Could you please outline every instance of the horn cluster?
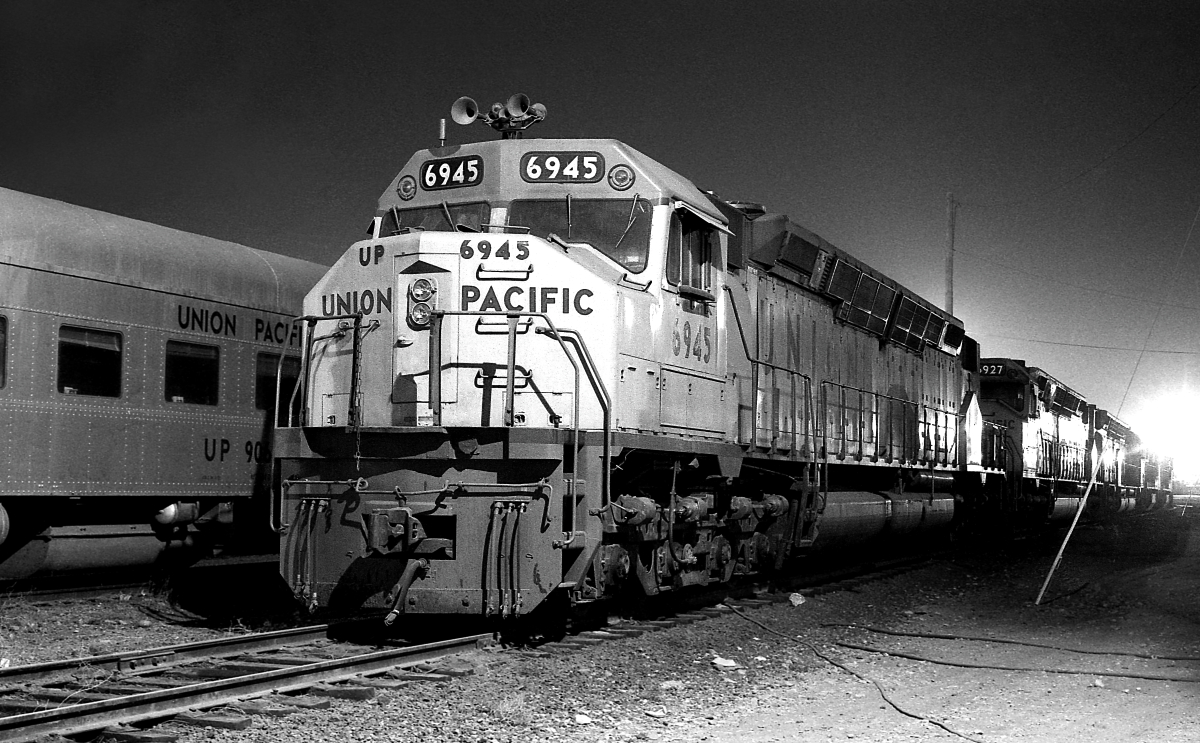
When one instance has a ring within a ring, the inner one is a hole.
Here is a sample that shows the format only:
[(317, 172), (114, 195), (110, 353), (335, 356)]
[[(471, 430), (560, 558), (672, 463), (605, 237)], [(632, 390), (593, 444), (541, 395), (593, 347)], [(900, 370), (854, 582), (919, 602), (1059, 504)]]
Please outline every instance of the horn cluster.
[(503, 138), (520, 138), (522, 132), (531, 125), (543, 120), (546, 115), (546, 108), (543, 104), (537, 103), (531, 105), (528, 96), (518, 93), (512, 95), (505, 104), (494, 103), (490, 110), (481, 114), (479, 107), (474, 99), (466, 96), (461, 97), (452, 105), (451, 114), (454, 121), (461, 125), (468, 125), (478, 120), (501, 133)]

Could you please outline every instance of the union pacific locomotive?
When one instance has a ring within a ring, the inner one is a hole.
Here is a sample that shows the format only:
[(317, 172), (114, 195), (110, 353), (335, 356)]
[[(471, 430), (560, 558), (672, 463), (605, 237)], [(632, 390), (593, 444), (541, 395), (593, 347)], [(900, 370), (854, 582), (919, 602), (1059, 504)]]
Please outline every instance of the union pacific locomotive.
[(1090, 484), (1087, 508), (1098, 517), (1160, 507), (1170, 502), (1171, 461), (1143, 450), (1137, 437), (1128, 424), (1107, 411), (1088, 403), (1083, 396), (1045, 371), (1014, 359), (984, 358), (980, 365), (981, 408), (986, 419), (1004, 428), (1005, 448), (1012, 460), (1007, 469), (1015, 487), (1010, 512), (1031, 527), (1048, 520), (1052, 523), (1072, 518)]
[(1058, 381), (1012, 362), (989, 360), (981, 378), (978, 347), (960, 321), (791, 220), (755, 204), (722, 200), (626, 144), (608, 139), (524, 139), (521, 132), (546, 112), (518, 95), (484, 113), (468, 98), (452, 110), (458, 123), (481, 121), (502, 132), (499, 140), (419, 151), (381, 195), (369, 238), (353, 244), (306, 297), (298, 413), (276, 434), (282, 576), (310, 608), (387, 610), (389, 623), (403, 613), (522, 617), (550, 600), (591, 601), (630, 591), (643, 596), (782, 570), (797, 558), (821, 550), (936, 536), (954, 527), (1044, 521), (1077, 505), (1092, 457), (1102, 456), (1116, 494), (1143, 493), (1142, 483), (1118, 486), (1129, 429), (1091, 407), (1058, 403)]

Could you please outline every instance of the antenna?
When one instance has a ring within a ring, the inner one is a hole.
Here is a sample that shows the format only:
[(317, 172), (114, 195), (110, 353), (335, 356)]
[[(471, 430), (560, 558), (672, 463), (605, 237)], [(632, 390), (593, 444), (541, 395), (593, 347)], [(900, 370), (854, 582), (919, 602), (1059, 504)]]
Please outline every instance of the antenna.
[(525, 94), (517, 93), (509, 97), (505, 104), (494, 103), (488, 112), (481, 114), (478, 104), (471, 97), (463, 96), (456, 100), (451, 109), (451, 116), (455, 122), (461, 125), (468, 125), (478, 120), (501, 133), (503, 139), (521, 138), (523, 131), (546, 117), (546, 107), (541, 103), (530, 104), (530, 99)]

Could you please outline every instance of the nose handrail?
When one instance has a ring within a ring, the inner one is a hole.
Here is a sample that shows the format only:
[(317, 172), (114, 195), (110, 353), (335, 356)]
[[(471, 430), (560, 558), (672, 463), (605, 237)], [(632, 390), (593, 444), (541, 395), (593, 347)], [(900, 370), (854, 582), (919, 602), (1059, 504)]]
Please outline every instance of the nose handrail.
[[(557, 331), (559, 336), (564, 337), (575, 349), (584, 363), (584, 368), (602, 409), (604, 440), (602, 450), (602, 498), (601, 507), (606, 507), (610, 501), (611, 490), (610, 481), (611, 453), (611, 418), (612, 400), (600, 376), (599, 371), (579, 331), (560, 327)], [(548, 335), (555, 332), (548, 328), (537, 328), (535, 332)]]
[(515, 311), (498, 312), (477, 310), (433, 310), (430, 319), (429, 360), (430, 379), (429, 384), (430, 407), (434, 426), (441, 426), (441, 386), (440, 371), (442, 367), (442, 323), (446, 316), (504, 316), (508, 322), (508, 350), (506, 366), (507, 376), (506, 382), (505, 425), (514, 426), (514, 394), (516, 358), (516, 339), (519, 320), (523, 317), (539, 319), (545, 322), (551, 332), (550, 337), (555, 340), (572, 367), (574, 376), (573, 416), (572, 421), (572, 445), (577, 448), (579, 443), (580, 375), (580, 365), (568, 350), (559, 330), (546, 313)]

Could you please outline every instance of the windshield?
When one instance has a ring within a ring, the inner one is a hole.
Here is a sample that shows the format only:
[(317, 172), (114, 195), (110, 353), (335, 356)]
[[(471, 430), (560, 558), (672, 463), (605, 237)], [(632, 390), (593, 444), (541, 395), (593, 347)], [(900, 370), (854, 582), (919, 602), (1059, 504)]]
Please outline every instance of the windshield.
[(393, 208), (383, 214), (380, 232), (381, 237), (395, 235), (407, 230), (418, 229), (432, 231), (455, 231), (460, 225), (470, 231), (479, 232), (482, 225), (487, 223), (489, 208), (487, 204), (482, 202), (459, 204), (448, 204), (444, 203), (436, 206), (405, 209)]
[(1026, 385), (1019, 382), (997, 382), (987, 381), (981, 385), (980, 395), (982, 399), (995, 401), (1001, 403), (1017, 412), (1024, 412), (1025, 404), (1025, 395)]
[(632, 199), (573, 199), (563, 198), (542, 200), (515, 200), (511, 202), (508, 219), (511, 227), (528, 228), (531, 234), (544, 238), (553, 233), (565, 241), (588, 243), (633, 273), (641, 273), (646, 267), (650, 239), (651, 205), (647, 200), (636, 197)]

